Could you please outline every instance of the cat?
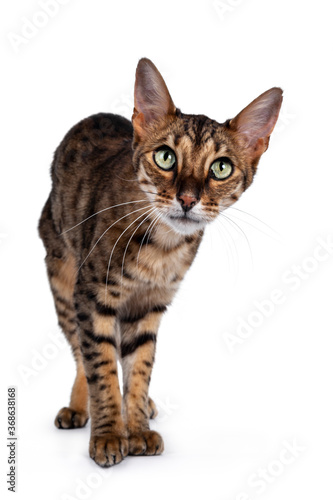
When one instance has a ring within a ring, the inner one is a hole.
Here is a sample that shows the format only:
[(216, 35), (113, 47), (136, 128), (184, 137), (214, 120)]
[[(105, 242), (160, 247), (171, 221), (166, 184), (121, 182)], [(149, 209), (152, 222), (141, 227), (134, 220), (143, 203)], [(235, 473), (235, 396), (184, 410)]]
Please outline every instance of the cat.
[[(221, 124), (203, 115), (183, 114), (174, 104), (161, 74), (149, 59), (143, 58), (137, 64), (132, 122), (118, 115), (101, 113), (86, 118), (69, 131), (55, 152), (51, 169), (52, 189), (39, 221), (39, 232), (46, 249), (46, 267), (60, 326), (71, 346), (76, 363), (77, 370), (69, 405), (58, 412), (54, 423), (59, 429), (80, 428), (91, 418), (90, 456), (99, 466), (109, 466), (120, 463), (127, 455), (157, 455), (163, 453), (164, 443), (159, 433), (149, 429), (149, 419), (156, 417), (157, 409), (148, 392), (159, 324), (196, 254), (204, 233), (205, 226), (212, 221), (226, 208), (232, 205), (251, 184), (261, 156), (266, 150), (282, 104), (282, 89), (273, 88), (262, 94), (235, 117)], [(121, 363), (123, 375), (123, 395), (119, 387), (117, 361)]]

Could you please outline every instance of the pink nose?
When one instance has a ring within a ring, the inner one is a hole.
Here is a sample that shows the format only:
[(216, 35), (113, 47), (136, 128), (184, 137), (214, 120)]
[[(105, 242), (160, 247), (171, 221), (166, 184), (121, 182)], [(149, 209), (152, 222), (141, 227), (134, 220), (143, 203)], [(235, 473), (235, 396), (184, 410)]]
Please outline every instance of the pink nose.
[(185, 212), (190, 210), (192, 208), (198, 203), (198, 199), (192, 196), (186, 195), (181, 195), (179, 196), (178, 197), (178, 201), (179, 200)]

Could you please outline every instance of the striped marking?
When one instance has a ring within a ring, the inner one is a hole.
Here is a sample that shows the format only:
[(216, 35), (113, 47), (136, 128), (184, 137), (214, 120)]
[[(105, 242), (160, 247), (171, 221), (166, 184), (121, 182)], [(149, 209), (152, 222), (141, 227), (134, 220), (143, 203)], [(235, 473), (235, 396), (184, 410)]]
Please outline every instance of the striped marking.
[(112, 360), (102, 360), (104, 361), (96, 362), (93, 366), (93, 367), (95, 370), (101, 367), (102, 366), (109, 365), (107, 364), (112, 364)]
[(130, 342), (122, 342), (121, 347), (121, 356), (124, 357), (129, 355), (133, 353), (139, 347), (150, 341), (156, 342), (156, 334), (151, 332), (146, 332), (141, 334)]
[(117, 312), (116, 309), (113, 308), (109, 306), (104, 305), (98, 302), (96, 302), (96, 310), (100, 315), (107, 316), (116, 316)]
[(98, 335), (94, 334), (92, 331), (84, 329), (83, 332), (84, 335), (98, 344), (103, 343), (107, 343), (114, 346), (116, 349), (116, 342), (114, 338), (106, 336)]
[(148, 314), (155, 313), (162, 313), (166, 311), (167, 307), (166, 305), (157, 305), (155, 306), (149, 310), (141, 313), (138, 313), (132, 316), (131, 315), (125, 316), (120, 318), (120, 321), (124, 323), (134, 323), (141, 320), (147, 316)]
[(101, 355), (101, 353), (93, 351), (94, 352), (87, 353), (83, 353), (83, 356), (85, 360), (90, 361), (94, 360), (95, 359), (99, 356)]

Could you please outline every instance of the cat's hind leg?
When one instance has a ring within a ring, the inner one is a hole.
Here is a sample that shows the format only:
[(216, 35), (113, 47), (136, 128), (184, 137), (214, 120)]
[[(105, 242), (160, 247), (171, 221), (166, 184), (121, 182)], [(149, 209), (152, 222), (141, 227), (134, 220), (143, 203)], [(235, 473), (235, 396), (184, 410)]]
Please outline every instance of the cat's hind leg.
[(61, 429), (65, 429), (83, 427), (86, 423), (88, 419), (88, 391), (87, 382), (84, 370), (77, 329), (76, 318), (73, 295), (76, 278), (77, 267), (75, 259), (66, 247), (61, 237), (57, 232), (54, 226), (51, 213), (50, 202), (48, 201), (43, 211), (39, 226), (39, 232), (46, 248), (47, 254), (45, 260), (50, 284), (54, 299), (55, 306), (58, 318), (58, 322), (70, 345), (76, 362), (77, 373), (72, 389), (69, 406), (61, 408), (55, 418), (55, 425)]
[(59, 325), (64, 333), (71, 347), (76, 364), (77, 371), (71, 394), (69, 406), (60, 409), (55, 419), (55, 425), (59, 428), (65, 429), (72, 428), (83, 427), (86, 423), (88, 419), (88, 388), (79, 343), (76, 321), (76, 314), (73, 303), (73, 292), (75, 281), (76, 268), (74, 258), (69, 254), (63, 258), (47, 258), (48, 273), (53, 294)]

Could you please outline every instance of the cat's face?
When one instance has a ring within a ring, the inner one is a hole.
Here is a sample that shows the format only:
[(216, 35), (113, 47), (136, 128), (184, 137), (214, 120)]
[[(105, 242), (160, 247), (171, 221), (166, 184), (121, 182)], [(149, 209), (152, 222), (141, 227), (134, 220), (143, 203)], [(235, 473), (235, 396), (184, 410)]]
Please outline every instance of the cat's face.
[(175, 231), (184, 234), (194, 233), (216, 218), (220, 212), (234, 203), (251, 183), (261, 155), (268, 147), (269, 138), (277, 119), (282, 100), (282, 89), (273, 88), (259, 97), (233, 119), (221, 124), (202, 115), (185, 115), (175, 108), (163, 79), (151, 61), (142, 58), (137, 69), (133, 120), (134, 132), (134, 162), (140, 186), (157, 209), (163, 221)]

